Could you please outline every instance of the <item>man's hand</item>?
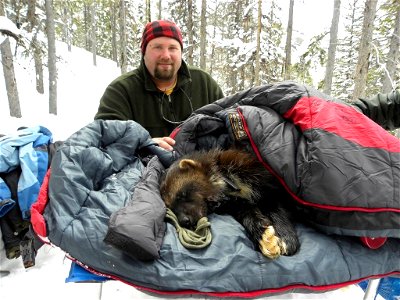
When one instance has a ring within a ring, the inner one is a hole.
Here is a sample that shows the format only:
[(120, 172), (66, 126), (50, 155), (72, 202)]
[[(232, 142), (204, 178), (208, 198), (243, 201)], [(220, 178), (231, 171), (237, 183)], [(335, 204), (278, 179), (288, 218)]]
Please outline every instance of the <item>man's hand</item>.
[(175, 144), (175, 140), (169, 137), (160, 137), (158, 138), (152, 138), (153, 141), (158, 144), (158, 146), (168, 151), (172, 151), (173, 149), (173, 147), (171, 147)]

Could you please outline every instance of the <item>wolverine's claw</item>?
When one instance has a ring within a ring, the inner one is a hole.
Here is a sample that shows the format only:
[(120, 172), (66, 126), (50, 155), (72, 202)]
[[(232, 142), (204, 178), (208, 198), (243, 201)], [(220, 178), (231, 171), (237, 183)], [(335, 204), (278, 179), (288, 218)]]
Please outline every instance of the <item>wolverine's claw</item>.
[(265, 230), (260, 241), (259, 242), (259, 246), (262, 253), (267, 257), (273, 259), (277, 258), (281, 255), (286, 253), (286, 246), (284, 242), (277, 236), (275, 234), (275, 230), (273, 226), (268, 226)]

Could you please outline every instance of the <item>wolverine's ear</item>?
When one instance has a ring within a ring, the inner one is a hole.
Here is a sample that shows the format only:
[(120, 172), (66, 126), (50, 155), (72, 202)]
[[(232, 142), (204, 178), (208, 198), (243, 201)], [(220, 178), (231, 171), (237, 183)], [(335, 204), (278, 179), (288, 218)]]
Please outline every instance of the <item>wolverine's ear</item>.
[(182, 159), (179, 163), (179, 168), (185, 170), (192, 169), (198, 167), (200, 167), (200, 163), (197, 162), (193, 160), (189, 159)]

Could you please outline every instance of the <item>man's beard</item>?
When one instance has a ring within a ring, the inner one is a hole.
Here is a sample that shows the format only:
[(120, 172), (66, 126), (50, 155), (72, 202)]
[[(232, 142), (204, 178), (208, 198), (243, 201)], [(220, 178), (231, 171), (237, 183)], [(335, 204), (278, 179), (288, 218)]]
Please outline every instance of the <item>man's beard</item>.
[(174, 77), (175, 72), (175, 68), (173, 65), (171, 69), (167, 70), (160, 70), (156, 65), (154, 73), (154, 77), (159, 80), (163, 80), (168, 81), (173, 79)]

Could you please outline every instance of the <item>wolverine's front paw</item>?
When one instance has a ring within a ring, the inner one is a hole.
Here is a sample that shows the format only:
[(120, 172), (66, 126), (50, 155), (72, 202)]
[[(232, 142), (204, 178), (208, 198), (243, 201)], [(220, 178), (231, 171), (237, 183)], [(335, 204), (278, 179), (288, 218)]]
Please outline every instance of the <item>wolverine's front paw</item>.
[(263, 234), (260, 241), (259, 242), (259, 246), (262, 253), (267, 257), (273, 259), (277, 258), (281, 255), (285, 254), (286, 252), (286, 246), (284, 242), (277, 236), (275, 234), (275, 230), (273, 226), (267, 226)]

